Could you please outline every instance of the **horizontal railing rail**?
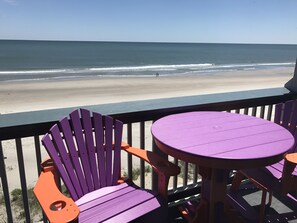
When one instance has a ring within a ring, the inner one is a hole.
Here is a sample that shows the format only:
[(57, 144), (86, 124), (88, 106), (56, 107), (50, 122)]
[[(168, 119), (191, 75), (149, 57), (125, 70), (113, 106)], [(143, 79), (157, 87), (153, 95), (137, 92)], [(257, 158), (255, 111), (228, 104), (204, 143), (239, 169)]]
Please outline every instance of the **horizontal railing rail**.
[[(295, 97), (295, 94), (291, 94), (286, 88), (273, 88), (271, 89), (244, 91), (227, 93), (203, 95), (180, 97), (148, 100), (107, 104), (87, 106), (80, 106), (106, 115), (110, 115), (126, 123), (131, 123), (151, 120), (155, 120), (163, 116), (176, 113), (198, 110), (214, 110), (219, 111), (237, 109), (243, 107), (252, 107), (264, 105), (262, 103), (271, 104), (281, 102)], [(0, 140), (11, 139), (36, 135), (40, 135), (46, 133), (51, 126), (59, 120), (78, 107), (72, 107), (70, 108), (66, 108), (27, 112), (1, 115), (0, 128)]]
[[(88, 106), (80, 106), (106, 115), (110, 115), (124, 122), (126, 126), (124, 133), (124, 139), (131, 145), (156, 152), (182, 167), (182, 172), (178, 177), (174, 177), (170, 183), (170, 189), (175, 192), (169, 195), (169, 201), (187, 197), (195, 193), (199, 193), (200, 187), (196, 185), (199, 181), (198, 168), (195, 164), (187, 163), (162, 154), (154, 144), (150, 132), (150, 126), (156, 120), (162, 117), (170, 114), (193, 111), (226, 111), (252, 115), (271, 120), (275, 104), (296, 98), (297, 95), (289, 92), (286, 88), (274, 88), (268, 89), (237, 92), (159, 99)], [(56, 109), (0, 115), (0, 159), (2, 196), (1, 200), (4, 204), (2, 210), (5, 206), (5, 213), (0, 220), (11, 222), (15, 219), (23, 217), (27, 222), (34, 221), (34, 211), (36, 207), (32, 205), (31, 190), (32, 185), (29, 185), (28, 178), (32, 179), (33, 174), (37, 180), (40, 170), (39, 164), (44, 157), (44, 150), (40, 144), (40, 136), (47, 132), (53, 124), (76, 108), (76, 106), (71, 108)], [(150, 187), (155, 188), (157, 184), (157, 180), (156, 175), (152, 174), (143, 161), (138, 160), (129, 155), (123, 157), (127, 167), (122, 173), (133, 178), (138, 178), (138, 184), (144, 188)], [(19, 181), (20, 189), (10, 188), (9, 183), (12, 178)], [(34, 156), (34, 163), (27, 163), (26, 156), (30, 155), (28, 151), (32, 149), (33, 146)], [(17, 209), (12, 208), (19, 196), (20, 198), (21, 214), (17, 212)], [(15, 150), (16, 158), (10, 157), (6, 158), (6, 153), (11, 150)], [(17, 167), (12, 166), (10, 159), (16, 159)], [(33, 166), (37, 173), (31, 173), (32, 169), (31, 167), (28, 174), (28, 166)], [(14, 171), (13, 168), (18, 169), (18, 176), (10, 173)], [(46, 222), (45, 217), (42, 221)]]

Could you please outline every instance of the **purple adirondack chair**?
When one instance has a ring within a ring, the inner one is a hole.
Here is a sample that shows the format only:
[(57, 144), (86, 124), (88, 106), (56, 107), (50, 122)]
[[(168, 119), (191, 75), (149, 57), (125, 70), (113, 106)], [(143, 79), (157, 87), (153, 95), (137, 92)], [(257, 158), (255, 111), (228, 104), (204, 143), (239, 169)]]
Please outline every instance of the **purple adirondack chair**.
[(296, 144), (297, 140), (297, 100), (292, 100), (284, 103), (277, 104), (275, 108), (274, 122), (286, 128), (291, 132), (295, 139), (295, 145), (281, 161), (272, 165), (261, 168), (251, 169), (246, 169), (238, 171), (235, 176), (233, 181), (231, 190), (234, 192), (238, 190), (242, 180), (246, 177), (258, 187), (262, 190), (262, 199), (260, 209), (260, 214), (258, 217), (259, 222), (263, 222), (264, 218), (266, 202), (266, 196), (268, 191), (269, 195), (269, 200), (267, 205), (270, 206), (271, 205), (272, 197), (273, 192), (288, 195), (293, 199), (297, 199), (296, 195), (297, 189), (297, 166), (296, 168), (297, 146)]
[[(131, 147), (122, 142), (122, 135), (123, 123), (108, 116), (103, 116), (98, 113), (92, 113), (85, 109), (80, 109), (72, 112), (69, 119), (66, 117), (61, 120), (50, 129), (49, 133), (42, 138), (42, 142), (51, 158), (42, 163), (43, 170), (33, 191), (50, 222), (127, 222), (131, 221), (144, 222), (166, 222), (167, 206), (167, 189), (169, 177), (173, 175), (177, 175), (180, 171), (179, 167), (173, 164), (151, 152)], [(121, 149), (143, 159), (149, 163), (154, 171), (158, 174), (159, 180), (159, 185), (158, 192), (142, 189), (136, 186), (130, 181), (122, 180), (120, 172), (121, 168)], [(61, 177), (71, 197), (64, 196), (57, 187), (58, 176)]]

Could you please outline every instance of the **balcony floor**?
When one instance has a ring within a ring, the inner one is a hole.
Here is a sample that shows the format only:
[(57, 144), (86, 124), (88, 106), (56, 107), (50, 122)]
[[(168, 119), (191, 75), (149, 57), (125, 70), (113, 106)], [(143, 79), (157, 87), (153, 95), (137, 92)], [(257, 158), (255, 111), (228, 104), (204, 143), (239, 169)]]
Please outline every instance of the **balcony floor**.
[[(265, 214), (265, 223), (273, 223), (277, 222), (278, 223), (282, 222), (287, 223), (297, 223), (297, 202), (285, 196), (278, 195), (274, 195), (272, 200), (272, 204), (270, 207), (266, 207)], [(255, 213), (259, 213), (259, 205), (261, 201), (261, 191), (253, 186), (249, 186), (248, 189), (240, 189), (240, 195), (252, 206), (251, 208), (257, 212)], [(240, 212), (234, 209), (227, 212), (228, 219), (225, 220), (224, 223), (244, 223), (257, 222), (242, 216)], [(178, 211), (178, 205), (171, 205), (169, 209), (169, 218), (168, 222), (173, 223), (183, 223), (187, 222)]]

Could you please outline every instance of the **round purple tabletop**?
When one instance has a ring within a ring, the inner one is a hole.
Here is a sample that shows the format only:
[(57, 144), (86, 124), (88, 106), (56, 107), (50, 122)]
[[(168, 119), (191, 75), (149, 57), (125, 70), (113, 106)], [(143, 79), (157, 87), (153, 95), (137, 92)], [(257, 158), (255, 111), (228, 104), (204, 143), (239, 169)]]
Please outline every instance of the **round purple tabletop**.
[(167, 116), (156, 121), (152, 126), (151, 132), (158, 147), (164, 152), (179, 159), (209, 167), (229, 169), (237, 169), (253, 167), (264, 166), (277, 162), (283, 158), (283, 154), (287, 152), (294, 144), (294, 139), (290, 132), (279, 125), (269, 121), (251, 116), (224, 112), (191, 112)]

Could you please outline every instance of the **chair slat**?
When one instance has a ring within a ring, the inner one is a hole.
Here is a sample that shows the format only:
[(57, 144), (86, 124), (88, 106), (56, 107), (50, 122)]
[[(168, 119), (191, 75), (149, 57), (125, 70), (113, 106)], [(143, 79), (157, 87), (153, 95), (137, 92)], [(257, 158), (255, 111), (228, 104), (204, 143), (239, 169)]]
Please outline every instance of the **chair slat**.
[(283, 103), (278, 103), (280, 104), (276, 104), (275, 109), (274, 122), (278, 124), (281, 124), (281, 118), (283, 106)]
[(282, 122), (281, 125), (288, 129), (289, 129), (289, 126), (291, 118), (293, 103), (293, 101), (287, 101), (284, 105), (282, 118)]
[[(92, 200), (90, 200), (80, 205), (79, 208), (81, 212), (85, 211), (89, 211), (87, 210), (92, 208), (92, 207), (100, 205), (110, 201), (111, 200), (129, 193), (137, 189), (137, 188), (130, 186), (126, 186), (126, 187), (114, 191), (110, 193), (106, 193), (106, 194), (100, 197), (100, 196), (93, 197)], [(118, 187), (118, 186), (119, 185), (115, 186)]]
[(297, 101), (294, 101), (292, 107), (291, 117), (290, 122), (289, 131), (294, 135), (296, 131), (297, 121)]
[(72, 184), (74, 187), (78, 196), (78, 197), (82, 196), (82, 193), (80, 189), (80, 185), (78, 183), (77, 177), (75, 173), (73, 163), (72, 165), (71, 159), (68, 152), (67, 148), (66, 148), (59, 130), (58, 126), (56, 125), (55, 127), (50, 130), (52, 136), (52, 140), (55, 146), (57, 147), (60, 154), (60, 156), (64, 165), (64, 168), (68, 175), (70, 180), (71, 180)]
[(120, 175), (120, 161), (121, 145), (122, 139), (123, 123), (117, 120), (115, 122), (115, 134), (114, 151), (114, 159), (113, 174), (112, 185), (116, 185)]
[[(124, 194), (101, 204), (92, 208), (93, 209), (88, 209), (87, 214), (84, 214), (84, 212), (81, 212), (79, 218), (79, 222), (103, 222), (107, 220), (112, 216), (114, 216), (123, 213), (124, 211), (128, 211), (132, 208), (148, 201), (152, 199), (156, 199), (153, 195), (145, 191), (139, 190), (133, 190), (132, 192)], [(133, 220), (136, 216), (130, 216)], [(160, 208), (160, 204), (156, 204), (159, 206)]]
[(291, 122), (289, 130), (293, 135), (295, 140), (295, 144), (293, 148), (292, 147), (292, 152), (297, 152), (297, 100), (294, 100), (293, 106), (293, 110), (291, 116)]
[(295, 131), (294, 135), (293, 135), (295, 140), (295, 144), (292, 149), (291, 151), (293, 152), (297, 152), (297, 131)]
[(104, 135), (103, 128), (103, 122), (101, 114), (95, 113), (93, 113), (94, 124), (95, 136), (96, 146), (97, 156), (97, 160), (99, 169), (99, 173), (100, 185), (101, 188), (106, 186), (106, 180), (105, 159), (105, 154), (103, 144), (104, 144), (103, 139)]
[(92, 123), (91, 120), (90, 111), (83, 109), (81, 109), (82, 121), (84, 132), (87, 150), (88, 152), (89, 161), (91, 168), (92, 180), (93, 178), (94, 187), (95, 189), (99, 189), (100, 188), (99, 183), (98, 173), (97, 169), (96, 158), (94, 142), (93, 137)]
[[(296, 129), (297, 125), (297, 114), (296, 116), (297, 110), (297, 101), (295, 100), (291, 100), (284, 103), (277, 104), (275, 108), (275, 123), (280, 124), (284, 127), (288, 129), (293, 135), (296, 140), (297, 138), (297, 133)], [(294, 152), (297, 151), (297, 147), (295, 142), (295, 145), (290, 152)]]
[(47, 134), (43, 137), (42, 142), (45, 147), (46, 147), (48, 152), (51, 157), (51, 158), (55, 164), (56, 168), (58, 169), (61, 176), (71, 196), (74, 200), (77, 200), (79, 198), (73, 185), (71, 180), (70, 180), (68, 175), (59, 156), (55, 147), (48, 134)]
[(281, 162), (268, 166), (265, 167), (266, 170), (270, 172), (268, 173), (271, 174), (276, 178), (279, 180), (281, 179), (282, 175), (283, 167), (283, 163), (279, 163)]
[(107, 116), (105, 116), (105, 147), (106, 153), (105, 151), (106, 157), (105, 161), (106, 171), (106, 182), (107, 186), (111, 186), (112, 184), (112, 160), (113, 134), (113, 121), (111, 117)]
[(88, 154), (85, 143), (83, 135), (83, 132), (81, 123), (78, 110), (76, 110), (70, 114), (70, 116), (73, 128), (76, 141), (79, 152), (79, 153), (83, 167), (84, 173), (86, 180), (89, 192), (94, 190), (94, 188), (91, 175), (91, 168), (89, 163)]
[(83, 172), (79, 159), (78, 150), (77, 152), (73, 137), (72, 131), (70, 125), (69, 121), (66, 117), (59, 122), (61, 130), (63, 131), (63, 134), (66, 145), (67, 145), (69, 154), (71, 159), (74, 166), (74, 171), (75, 171), (78, 178), (78, 184), (80, 185), (77, 189), (77, 190), (79, 197), (80, 197), (88, 192), (87, 187), (87, 186)]
[[(105, 223), (120, 222), (130, 222), (134, 220), (134, 219), (143, 215), (160, 207), (160, 202), (155, 198), (147, 200), (146, 201), (133, 207), (128, 210), (124, 211), (121, 213), (117, 215), (116, 215), (109, 219), (105, 221)], [(154, 218), (159, 220), (155, 220), (149, 219), (149, 221), (143, 221), (146, 222), (166, 222), (166, 219), (162, 218), (162, 216), (158, 215), (156, 216), (155, 214), (156, 217)], [(167, 210), (165, 208), (165, 210), (163, 212)]]
[(122, 190), (127, 187), (131, 187), (131, 183), (129, 182), (123, 182), (125, 183), (118, 184), (113, 186), (100, 188), (99, 190), (96, 190), (85, 195), (79, 199), (80, 200), (75, 201), (76, 205), (80, 206), (81, 207), (86, 204), (96, 199), (98, 199), (107, 195), (115, 192), (119, 190)]

